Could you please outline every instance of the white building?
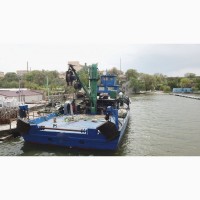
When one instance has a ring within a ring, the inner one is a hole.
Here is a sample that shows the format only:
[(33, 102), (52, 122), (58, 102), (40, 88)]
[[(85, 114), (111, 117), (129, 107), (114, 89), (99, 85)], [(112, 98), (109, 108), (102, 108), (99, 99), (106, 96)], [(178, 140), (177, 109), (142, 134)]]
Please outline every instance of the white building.
[(68, 61), (68, 64), (74, 65), (74, 68), (76, 71), (80, 71), (78, 70), (82, 69), (83, 65), (82, 65), (77, 61)]
[(10, 98), (8, 99), (4, 97), (0, 97), (0, 108), (3, 107), (16, 107), (20, 105), (18, 100), (17, 99), (13, 97), (14, 98)]
[(0, 78), (3, 78), (4, 76), (4, 72), (1, 72), (0, 70)]
[(3, 98), (7, 101), (15, 99), (16, 100), (20, 102), (31, 103), (37, 103), (43, 100), (43, 92), (28, 90), (19, 90), (21, 91), (17, 90), (13, 91), (14, 90), (10, 91), (9, 89), (7, 90), (1, 90), (0, 88), (0, 96), (1, 100)]
[(18, 76), (22, 76), (27, 73), (28, 73), (28, 70), (17, 70), (16, 73)]

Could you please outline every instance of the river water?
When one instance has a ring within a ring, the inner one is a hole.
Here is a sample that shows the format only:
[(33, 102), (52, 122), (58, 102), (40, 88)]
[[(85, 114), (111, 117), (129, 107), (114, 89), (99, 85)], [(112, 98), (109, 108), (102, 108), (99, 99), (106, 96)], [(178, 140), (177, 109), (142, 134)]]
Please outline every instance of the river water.
[(126, 133), (119, 148), (116, 152), (104, 151), (94, 151), (70, 149), (59, 147), (40, 145), (24, 143), (23, 138), (16, 138), (0, 144), (0, 155), (3, 156), (200, 156), (200, 100), (186, 98), (165, 94), (149, 94), (147, 95), (136, 95), (131, 97), (132, 102), (131, 107), (131, 114)]

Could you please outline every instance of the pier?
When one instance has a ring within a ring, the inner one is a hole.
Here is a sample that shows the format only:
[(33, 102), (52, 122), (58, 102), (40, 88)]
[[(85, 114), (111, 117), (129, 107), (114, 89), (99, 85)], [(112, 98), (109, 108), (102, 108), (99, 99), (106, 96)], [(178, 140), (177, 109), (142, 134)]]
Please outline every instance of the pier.
[[(16, 131), (17, 117), (16, 117), (12, 119), (9, 119), (9, 123), (3, 124), (0, 125), (0, 141), (5, 141), (11, 138), (15, 135)], [(44, 107), (46, 105), (44, 104), (29, 104), (29, 113), (28, 115), (29, 119), (34, 119), (35, 117), (39, 117), (38, 112), (38, 110)]]
[(199, 100), (200, 100), (200, 96), (194, 96), (182, 94), (174, 94), (172, 95), (182, 97), (189, 98)]
[(13, 131), (16, 131), (16, 120), (10, 120), (10, 122), (11, 123), (7, 124), (0, 125), (0, 141), (4, 141), (9, 139), (13, 137)]

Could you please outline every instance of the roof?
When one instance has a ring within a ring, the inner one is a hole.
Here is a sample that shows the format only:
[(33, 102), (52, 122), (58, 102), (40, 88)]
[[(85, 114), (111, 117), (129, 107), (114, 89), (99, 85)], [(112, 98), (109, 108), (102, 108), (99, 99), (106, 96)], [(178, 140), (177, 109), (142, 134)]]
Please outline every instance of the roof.
[(101, 75), (101, 77), (116, 77), (117, 75), (112, 74), (114, 75), (108, 74), (106, 75)]
[[(0, 94), (1, 96), (10, 97), (18, 97), (19, 95), (19, 91), (14, 91), (4, 90), (0, 90)], [(21, 95), (30, 96), (42, 95), (42, 92), (38, 92), (29, 90), (24, 90), (22, 91), (21, 89), (20, 93)]]

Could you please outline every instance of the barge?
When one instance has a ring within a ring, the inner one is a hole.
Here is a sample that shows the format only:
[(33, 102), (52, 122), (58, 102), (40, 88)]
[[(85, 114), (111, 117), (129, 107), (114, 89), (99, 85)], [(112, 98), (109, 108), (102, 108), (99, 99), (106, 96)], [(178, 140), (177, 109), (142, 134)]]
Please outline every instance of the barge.
[[(82, 97), (72, 99), (65, 102), (56, 112), (30, 120), (26, 118), (26, 113), (28, 110), (27, 106), (21, 106), (20, 109), (21, 114), (17, 121), (17, 129), (23, 138), (25, 142), (35, 143), (47, 145), (54, 145), (72, 148), (106, 150), (117, 150), (118, 147), (125, 133), (129, 118), (130, 113), (129, 104), (130, 102), (129, 97), (125, 96), (120, 92), (119, 85), (116, 84), (116, 76), (114, 75), (107, 74), (99, 76), (98, 71), (97, 64), (89, 65), (89, 87), (86, 87), (82, 82), (73, 66), (74, 65), (69, 65), (69, 69), (66, 73), (66, 82), (69, 84), (74, 85), (77, 90), (83, 89), (85, 93)], [(97, 83), (100, 78), (100, 84)]]

